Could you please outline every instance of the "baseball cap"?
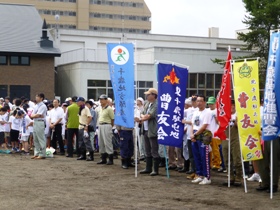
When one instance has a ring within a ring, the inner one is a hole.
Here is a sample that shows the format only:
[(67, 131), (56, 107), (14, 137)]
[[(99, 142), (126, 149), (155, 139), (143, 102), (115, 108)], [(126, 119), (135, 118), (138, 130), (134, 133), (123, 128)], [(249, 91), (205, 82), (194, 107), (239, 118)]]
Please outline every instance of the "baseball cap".
[(85, 102), (85, 99), (82, 97), (78, 97), (76, 101), (77, 102), (81, 101)]
[(192, 103), (192, 97), (187, 98), (185, 100), (185, 104), (191, 105)]
[(108, 99), (108, 96), (104, 94), (100, 95), (99, 99)]
[(144, 92), (145, 95), (152, 94), (158, 95), (158, 93), (156, 89), (154, 88), (150, 88), (148, 91)]
[(72, 99), (73, 98), (70, 97), (66, 98), (65, 102), (71, 101)]
[(208, 98), (207, 104), (215, 104), (216, 102), (216, 98), (212, 96)]

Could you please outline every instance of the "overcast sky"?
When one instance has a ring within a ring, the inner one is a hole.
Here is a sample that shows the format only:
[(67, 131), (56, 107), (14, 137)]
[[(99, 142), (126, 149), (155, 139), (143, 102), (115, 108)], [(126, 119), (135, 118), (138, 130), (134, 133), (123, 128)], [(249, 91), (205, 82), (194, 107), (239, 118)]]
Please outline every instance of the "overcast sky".
[(245, 15), (245, 9), (242, 0), (145, 0), (152, 14), (152, 33), (161, 34), (173, 34), (178, 35), (199, 36), (208, 37), (208, 27), (219, 27), (219, 37), (224, 38), (235, 38), (235, 30), (247, 28), (242, 22)]

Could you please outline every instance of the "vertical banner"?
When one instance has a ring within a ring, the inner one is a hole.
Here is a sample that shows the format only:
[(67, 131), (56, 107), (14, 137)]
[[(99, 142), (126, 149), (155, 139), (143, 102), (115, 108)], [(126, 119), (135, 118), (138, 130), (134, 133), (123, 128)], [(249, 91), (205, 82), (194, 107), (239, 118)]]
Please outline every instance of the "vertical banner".
[(279, 136), (280, 130), (280, 121), (278, 113), (280, 113), (280, 104), (278, 104), (280, 101), (280, 63), (280, 54), (279, 45), (280, 39), (279, 41), (280, 31), (271, 34), (270, 39), (270, 45), (268, 61), (265, 88), (264, 98), (263, 117), (262, 125), (263, 125), (262, 135), (262, 139), (266, 141), (267, 140), (275, 140)]
[(214, 137), (218, 137), (222, 140), (226, 140), (225, 130), (229, 124), (229, 122), (231, 118), (231, 72), (231, 66), (230, 62), (232, 58), (231, 56), (231, 52), (229, 49), (226, 63), (224, 69), (224, 75), (223, 73), (221, 88), (217, 96), (216, 106), (217, 108), (217, 118), (220, 123), (218, 130), (214, 133)]
[(184, 116), (184, 103), (186, 96), (186, 92), (188, 76), (188, 69), (179, 67), (169, 64), (163, 64), (159, 63), (158, 66), (158, 143), (160, 144), (178, 147), (182, 146), (183, 137), (184, 133), (184, 126), (181, 122)]
[(115, 102), (115, 124), (129, 128), (134, 128), (134, 49), (132, 43), (128, 43), (124, 44), (107, 44), (107, 48), (108, 60), (110, 76), (114, 94)]
[(261, 119), (260, 118), (260, 109), (259, 86), (259, 76), (258, 61), (247, 61), (243, 62), (236, 62), (233, 64), (234, 80), (234, 93), (235, 103), (237, 115), (237, 123), (241, 148), (242, 155), (244, 161), (248, 161), (262, 159), (262, 155), (261, 148), (259, 132)]

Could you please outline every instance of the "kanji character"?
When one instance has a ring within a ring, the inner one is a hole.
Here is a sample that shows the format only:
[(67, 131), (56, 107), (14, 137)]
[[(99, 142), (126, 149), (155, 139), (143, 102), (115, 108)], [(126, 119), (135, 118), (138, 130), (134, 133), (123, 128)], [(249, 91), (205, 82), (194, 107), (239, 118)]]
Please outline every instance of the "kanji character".
[(158, 115), (159, 119), (158, 120), (158, 124), (165, 124), (163, 125), (168, 126), (170, 125), (166, 122), (168, 117), (170, 117), (170, 115), (169, 114), (165, 114), (163, 110), (160, 115), (159, 113)]
[(252, 135), (249, 135), (246, 141), (245, 146), (246, 146), (251, 150), (256, 147), (257, 147), (256, 143), (254, 143), (258, 141), (258, 139), (252, 137)]
[(250, 117), (246, 114), (244, 114), (244, 120), (243, 118), (240, 122), (244, 123), (242, 124), (242, 128), (255, 127), (253, 124), (250, 124)]
[(247, 94), (245, 92), (241, 92), (243, 93), (239, 94), (239, 96), (238, 100), (240, 104), (240, 107), (243, 108), (247, 108), (247, 104), (246, 103), (249, 98)]

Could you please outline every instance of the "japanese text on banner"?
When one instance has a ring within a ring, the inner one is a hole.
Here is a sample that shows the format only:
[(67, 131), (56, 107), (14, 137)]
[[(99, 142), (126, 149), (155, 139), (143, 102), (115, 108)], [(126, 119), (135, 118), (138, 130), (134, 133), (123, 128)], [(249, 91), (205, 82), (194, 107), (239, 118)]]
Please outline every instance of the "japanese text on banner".
[(271, 34), (270, 41), (269, 58), (268, 56), (267, 74), (266, 79), (264, 99), (263, 120), (262, 122), (263, 128), (262, 136), (263, 140), (273, 140), (277, 138), (279, 134), (280, 121), (279, 117), (280, 109), (279, 105), (280, 95), (279, 97), (280, 92), (279, 88), (280, 88), (279, 80), (280, 78), (279, 71), (280, 71), (279, 66), (280, 59), (279, 40), (280, 32), (276, 32)]
[(108, 61), (109, 65), (109, 69), (111, 80), (112, 85), (115, 98), (115, 108), (116, 106), (115, 115), (115, 124), (129, 128), (134, 128), (134, 117), (133, 119), (134, 113), (134, 53), (133, 44), (128, 43), (126, 44), (107, 44)]
[(258, 61), (248, 61), (246, 62), (237, 62), (233, 64), (234, 76), (234, 91), (235, 103), (237, 115), (237, 122), (238, 128), (242, 154), (244, 161), (248, 161), (262, 159), (262, 155), (260, 141), (260, 137), (258, 132), (260, 131), (260, 111), (259, 88)]
[(158, 140), (159, 144), (168, 145), (170, 146), (181, 147), (183, 138), (184, 131), (184, 126), (181, 122), (183, 118), (184, 105), (184, 101), (186, 96), (186, 92), (188, 73), (188, 69), (174, 66), (167, 64), (158, 64), (158, 120)]

